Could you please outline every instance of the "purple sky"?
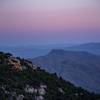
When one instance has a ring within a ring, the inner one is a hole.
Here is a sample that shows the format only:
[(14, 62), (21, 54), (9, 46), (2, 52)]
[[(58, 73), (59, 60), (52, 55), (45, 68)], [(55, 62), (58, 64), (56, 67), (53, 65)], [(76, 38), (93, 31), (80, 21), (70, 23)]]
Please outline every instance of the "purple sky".
[(51, 43), (71, 43), (90, 42), (100, 42), (100, 1), (98, 0), (0, 0), (0, 44), (2, 44), (2, 43), (7, 45), (16, 43), (19, 44), (24, 44), (28, 43), (26, 44), (32, 43), (30, 44)]

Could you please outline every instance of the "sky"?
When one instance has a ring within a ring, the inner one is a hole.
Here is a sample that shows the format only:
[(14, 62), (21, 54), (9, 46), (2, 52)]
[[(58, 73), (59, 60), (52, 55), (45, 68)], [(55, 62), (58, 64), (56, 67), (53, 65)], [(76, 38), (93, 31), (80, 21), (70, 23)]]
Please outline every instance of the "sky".
[(30, 44), (53, 43), (72, 43), (91, 42), (100, 42), (100, 0), (0, 0), (0, 44), (4, 45), (19, 44)]

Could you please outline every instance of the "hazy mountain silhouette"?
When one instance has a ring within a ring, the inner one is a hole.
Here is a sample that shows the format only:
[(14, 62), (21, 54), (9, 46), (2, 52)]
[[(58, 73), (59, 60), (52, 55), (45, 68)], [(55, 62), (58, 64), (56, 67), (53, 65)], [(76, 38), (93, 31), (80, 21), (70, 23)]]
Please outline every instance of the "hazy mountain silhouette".
[(57, 74), (61, 76), (65, 79), (70, 81), (76, 85), (81, 86), (86, 89), (91, 90), (89, 91), (99, 92), (100, 94), (100, 56), (95, 55), (90, 53), (85, 52), (73, 51), (57, 50), (52, 50), (49, 54), (44, 56), (38, 57), (34, 59), (32, 59), (32, 62), (36, 64), (42, 68), (43, 68), (52, 73), (52, 72), (56, 72)]
[(65, 48), (65, 49), (69, 50), (80, 51), (84, 51), (92, 53), (98, 55), (100, 55), (100, 43), (85, 43), (87, 44), (82, 44), (69, 47)]
[(53, 48), (57, 49), (60, 48), (58, 49), (63, 48), (65, 48), (73, 45), (71, 44), (32, 44), (34, 45), (30, 44), (25, 44), (27, 45), (23, 45), (11, 46), (0, 46), (0, 51), (8, 52), (12, 52), (15, 56), (20, 56), (24, 58), (32, 58), (44, 55), (49, 53)]

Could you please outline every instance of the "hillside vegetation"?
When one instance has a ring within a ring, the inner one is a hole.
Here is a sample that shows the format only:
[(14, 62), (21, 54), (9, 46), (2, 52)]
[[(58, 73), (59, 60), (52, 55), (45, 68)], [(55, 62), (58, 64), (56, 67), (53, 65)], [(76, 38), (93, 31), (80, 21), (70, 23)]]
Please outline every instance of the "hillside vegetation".
[(72, 84), (71, 83), (64, 80), (60, 77), (57, 77), (56, 73), (52, 74), (50, 74), (44, 70), (42, 70), (38, 67), (32, 64), (31, 62), (24, 59), (22, 59), (18, 57), (13, 57), (13, 55), (12, 54), (0, 52), (0, 100), (100, 100), (100, 95), (97, 95), (93, 93), (90, 93), (85, 90), (84, 90), (81, 88), (76, 87)]

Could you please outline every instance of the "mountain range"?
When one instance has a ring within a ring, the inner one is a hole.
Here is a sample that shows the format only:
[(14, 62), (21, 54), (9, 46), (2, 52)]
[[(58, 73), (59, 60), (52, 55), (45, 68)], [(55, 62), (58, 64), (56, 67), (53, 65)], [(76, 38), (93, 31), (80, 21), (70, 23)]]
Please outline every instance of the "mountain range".
[(68, 47), (64, 48), (66, 50), (81, 51), (84, 51), (98, 55), (100, 55), (100, 43), (96, 43), (95, 42), (91, 43), (88, 43), (80, 44)]
[(0, 46), (0, 51), (9, 52), (13, 53), (13, 55), (18, 56), (25, 58), (34, 58), (40, 56), (46, 55), (47, 54), (53, 49), (62, 49), (67, 50), (80, 51), (84, 51), (95, 54), (100, 55), (100, 43), (90, 43), (78, 44), (74, 43), (76, 44), (61, 43), (63, 44), (42, 44), (44, 45), (40, 44), (41, 45), (37, 44), (33, 45), (31, 44), (23, 45), (17, 46), (19, 45), (15, 46)]
[(88, 90), (91, 91), (98, 93), (100, 93), (100, 56), (94, 55), (94, 54), (83, 51), (68, 51), (59, 49), (55, 49), (53, 50), (47, 54), (48, 55), (38, 57), (33, 59), (31, 59), (32, 63), (37, 65), (49, 72), (52, 73), (56, 72), (57, 74), (57, 75), (61, 76), (66, 80), (70, 81), (71, 82), (77, 86), (79, 86), (83, 87), (83, 88)]

